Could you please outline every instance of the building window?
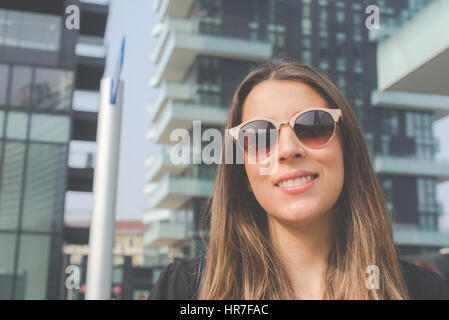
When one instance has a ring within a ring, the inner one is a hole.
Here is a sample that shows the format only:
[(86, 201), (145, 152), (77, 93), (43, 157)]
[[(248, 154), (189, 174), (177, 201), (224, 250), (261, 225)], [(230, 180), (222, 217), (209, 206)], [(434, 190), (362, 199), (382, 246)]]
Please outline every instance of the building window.
[(355, 73), (354, 76), (354, 83), (356, 98), (360, 100), (363, 104), (364, 94), (365, 94), (364, 89), (364, 79), (363, 75), (359, 73)]
[(267, 25), (268, 41), (272, 44), (273, 48), (273, 52), (274, 56), (278, 57), (280, 56), (284, 56), (286, 52), (285, 47), (285, 26), (281, 25)]
[(200, 0), (201, 15), (211, 17), (222, 18), (222, 0)]
[(6, 105), (7, 99), (8, 80), (9, 76), (9, 66), (7, 65), (0, 64), (0, 106), (2, 106)]
[(249, 38), (252, 40), (258, 40), (259, 38), (259, 23), (257, 22), (249, 22)]
[(60, 45), (62, 19), (60, 16), (11, 10), (0, 10), (0, 46), (16, 47), (20, 48), (53, 51), (59, 51)]
[(436, 199), (436, 180), (428, 178), (418, 178), (417, 181), (418, 206), (418, 210), (420, 215), (420, 227), (423, 229), (427, 229), (434, 230), (438, 229), (438, 207)]
[(398, 112), (395, 110), (382, 110), (381, 112), (382, 118), (381, 123), (382, 133), (385, 134), (392, 136), (397, 136), (399, 133), (399, 123)]
[(336, 83), (337, 85), (337, 86), (343, 94), (344, 96), (346, 92), (346, 76), (345, 78), (344, 74), (338, 74)]
[(33, 114), (31, 117), (30, 140), (45, 142), (68, 143), (70, 136), (70, 118), (67, 116), (58, 115), (40, 114)]
[(327, 7), (325, 6), (323, 7), (321, 7), (319, 11), (319, 20), (318, 25), (319, 23), (319, 28), (320, 36), (323, 37), (327, 37), (328, 35), (328, 18)]
[(46, 295), (49, 277), (49, 276), (53, 276), (48, 272), (52, 245), (51, 246), (52, 236), (46, 235), (20, 234), (20, 246), (18, 266), (19, 274), (22, 274), (22, 284), (15, 284), (21, 290), (16, 290), (16, 295), (13, 299), (37, 299), (35, 300), (45, 299)]
[(353, 15), (353, 39), (356, 41), (361, 41), (362, 37), (362, 28), (365, 28), (364, 22), (362, 20), (362, 12), (354, 12)]
[(336, 32), (344, 32), (345, 30), (345, 12), (342, 10), (338, 10), (336, 13)]
[(198, 83), (203, 84), (220, 84), (220, 62), (219, 58), (211, 57), (200, 56), (197, 60), (198, 64)]
[(385, 156), (391, 155), (390, 154), (390, 143), (391, 137), (388, 135), (382, 134), (381, 137), (381, 154)]
[(64, 205), (64, 199), (66, 179), (67, 151), (67, 145), (62, 145), (38, 143), (30, 143), (28, 149), (25, 192), (24, 193), (24, 199), (22, 225), (23, 230), (33, 231), (60, 232), (62, 224)]
[(24, 112), (9, 112), (7, 118), (7, 126), (6, 137), (9, 139), (26, 140), (27, 136), (28, 124), (28, 114)]
[(312, 55), (310, 50), (303, 50), (302, 53), (302, 59), (303, 63), (310, 65), (311, 65), (312, 61)]
[[(0, 138), (4, 137), (3, 136), (4, 124), (5, 115), (5, 112), (0, 110)], [(1, 158), (1, 149), (0, 151), (0, 160)]]
[(199, 33), (202, 34), (220, 35), (222, 33), (221, 29), (222, 25), (222, 21), (221, 18), (209, 17), (210, 16), (199, 17)]
[(197, 87), (196, 91), (197, 95), (196, 103), (197, 103), (203, 106), (221, 106), (220, 97), (220, 86), (216, 85), (202, 85), (198, 84)]
[(32, 71), (31, 67), (19, 66), (14, 66), (12, 69), (12, 76), (10, 93), (9, 100), (9, 104), (13, 106), (28, 107), (31, 94), (31, 79)]
[(407, 111), (405, 115), (406, 125), (406, 136), (410, 137), (415, 139), (416, 156), (420, 159), (433, 159), (437, 148), (437, 140), (434, 138), (432, 125), (434, 120), (432, 113), (415, 112)]
[(320, 42), (320, 49), (319, 53), (320, 61), (320, 68), (327, 69), (328, 65), (328, 43), (327, 39), (321, 39)]
[(305, 35), (311, 35), (312, 28), (311, 17), (311, 5), (310, 1), (303, 1), (302, 4), (302, 34)]
[(368, 150), (371, 158), (373, 158), (374, 152), (375, 151), (374, 146), (374, 135), (372, 133), (368, 132), (365, 133), (365, 134), (367, 145)]
[(52, 69), (36, 68), (32, 97), (32, 107), (39, 109), (70, 109), (71, 99), (71, 95), (73, 87), (73, 74), (71, 71), (67, 71)]
[(6, 142), (4, 147), (2, 179), (0, 181), (1, 186), (0, 187), (0, 229), (15, 230), (18, 228), (18, 222), (21, 202), (23, 173), (24, 173), (25, 143), (23, 142)]
[(337, 37), (336, 40), (336, 67), (337, 71), (343, 72), (346, 71), (346, 64), (345, 45), (345, 39), (341, 37)]
[[(17, 235), (16, 233), (0, 233), (0, 250), (2, 258), (0, 260), (0, 270), (2, 270), (2, 279), (8, 279), (6, 281), (2, 280), (2, 284), (0, 287), (0, 296), (2, 300), (11, 300), (12, 283), (12, 279), (14, 274), (14, 269), (16, 249)], [(23, 277), (23, 273), (19, 273), (16, 283), (22, 284), (24, 280)]]
[(388, 178), (389, 179), (384, 179), (382, 182), (382, 189), (384, 193), (385, 200), (388, 202), (393, 202), (393, 183), (392, 179)]

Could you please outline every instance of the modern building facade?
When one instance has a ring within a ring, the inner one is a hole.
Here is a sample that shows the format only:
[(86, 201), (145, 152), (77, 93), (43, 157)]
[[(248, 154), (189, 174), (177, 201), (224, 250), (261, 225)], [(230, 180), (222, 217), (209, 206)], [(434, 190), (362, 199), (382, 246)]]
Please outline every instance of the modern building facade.
[[(435, 155), (438, 150), (438, 143), (433, 134), (433, 123), (449, 114), (449, 89), (447, 85), (449, 78), (447, 68), (449, 61), (449, 36), (442, 31), (449, 27), (449, 2), (442, 0), (421, 0), (409, 2), (409, 6), (382, 29), (370, 33), (371, 40), (377, 44), (377, 88), (371, 92), (371, 105), (382, 117), (381, 129), (377, 134), (380, 139), (374, 166), (380, 177), (387, 195), (391, 200), (395, 217), (399, 222), (395, 234), (396, 244), (410, 248), (425, 247), (429, 248), (448, 247), (449, 235), (439, 232), (439, 218), (443, 213), (442, 205), (436, 199), (437, 184), (449, 180), (449, 163), (437, 159)], [(420, 253), (416, 250), (409, 253)]]
[(402, 254), (438, 249), (449, 245), (449, 239), (438, 232), (438, 216), (441, 210), (436, 199), (436, 183), (448, 179), (449, 165), (435, 160), (434, 156), (438, 143), (432, 133), (433, 121), (447, 114), (442, 102), (429, 103), (422, 95), (418, 108), (412, 104), (418, 102), (408, 95), (403, 102), (403, 96), (392, 96), (378, 85), (379, 63), (378, 42), (373, 40), (365, 23), (368, 15), (365, 10), (368, 5), (375, 4), (380, 8), (381, 24), (391, 25), (400, 18), (420, 11), (427, 6), (427, 1), (389, 0), (365, 1), (321, 0), (156, 0), (153, 7), (159, 19), (152, 32), (157, 38), (157, 44), (150, 57), (157, 69), (149, 84), (160, 89), (160, 97), (150, 103), (148, 111), (151, 122), (147, 137), (162, 146), (161, 150), (147, 157), (149, 208), (143, 220), (148, 226), (144, 235), (145, 244), (153, 248), (162, 257), (179, 254), (194, 256), (203, 250), (199, 241), (199, 219), (209, 209), (204, 204), (214, 187), (215, 167), (206, 164), (176, 165), (170, 162), (169, 152), (170, 134), (174, 128), (186, 128), (192, 134), (192, 120), (201, 120), (202, 130), (211, 127), (221, 128), (225, 122), (233, 93), (238, 84), (253, 66), (255, 61), (273, 59), (292, 58), (317, 67), (334, 81), (351, 103), (364, 130), (373, 163), (395, 222), (395, 240)]
[[(105, 52), (103, 41), (108, 13), (108, 1), (51, 0), (31, 1), (4, 0), (0, 4), (0, 299), (58, 299), (64, 272), (62, 268), (62, 246), (68, 233), (64, 225), (64, 204), (67, 191), (92, 192), (93, 154), (81, 156), (71, 150), (74, 142), (95, 142), (99, 83), (105, 66)], [(71, 4), (80, 10), (80, 29), (67, 28), (66, 20), (74, 11), (65, 11)]]

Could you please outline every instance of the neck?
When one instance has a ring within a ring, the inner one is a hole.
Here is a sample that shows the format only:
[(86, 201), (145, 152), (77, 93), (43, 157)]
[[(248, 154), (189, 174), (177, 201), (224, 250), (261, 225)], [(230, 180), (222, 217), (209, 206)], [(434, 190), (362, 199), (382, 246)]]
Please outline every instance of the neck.
[(269, 220), (270, 237), (274, 248), (291, 281), (297, 297), (310, 298), (323, 296), (324, 284), (324, 272), (327, 266), (328, 257), (333, 242), (332, 233), (332, 229), (333, 225), (332, 221), (333, 213), (328, 213), (315, 221), (306, 225), (292, 226), (277, 220), (271, 216)]

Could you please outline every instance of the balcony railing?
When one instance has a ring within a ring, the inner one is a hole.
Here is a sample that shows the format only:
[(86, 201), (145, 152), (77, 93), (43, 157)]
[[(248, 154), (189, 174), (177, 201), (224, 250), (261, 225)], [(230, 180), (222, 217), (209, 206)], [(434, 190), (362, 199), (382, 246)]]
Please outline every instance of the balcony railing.
[(150, 205), (153, 208), (165, 208), (178, 209), (188, 201), (193, 198), (207, 198), (212, 192), (214, 187), (215, 181), (203, 179), (199, 179), (194, 177), (175, 177), (169, 174), (165, 174), (161, 179), (158, 186), (158, 189), (151, 194)]
[(75, 47), (75, 51), (76, 55), (81, 56), (93, 57), (100, 58), (105, 58), (106, 54), (106, 49), (104, 45), (103, 37), (83, 35), (78, 35), (78, 41)]
[(376, 107), (400, 109), (414, 111), (434, 112), (436, 121), (437, 120), (449, 115), (449, 96), (445, 95), (429, 94), (411, 92), (389, 91), (382, 91), (374, 90), (371, 95), (371, 104)]
[(100, 95), (98, 91), (88, 90), (75, 90), (73, 93), (73, 97), (72, 106), (73, 110), (77, 111), (98, 112), (100, 103)]
[(160, 144), (167, 144), (171, 143), (170, 139), (170, 135), (173, 130), (182, 128), (187, 130), (191, 129), (193, 125), (193, 121), (201, 121), (201, 124), (206, 124), (216, 126), (221, 126), (225, 124), (229, 110), (216, 106), (206, 106), (180, 103), (170, 100), (165, 107), (160, 116), (158, 121), (149, 129), (147, 137), (148, 138)]
[(70, 168), (87, 169), (93, 169), (95, 165), (96, 152), (78, 151), (71, 151), (69, 154), (69, 158), (68, 165)]
[(159, 34), (159, 38), (155, 50), (152, 55), (152, 59), (154, 63), (158, 64), (158, 70), (149, 83), (153, 86), (159, 86), (163, 79), (178, 82), (183, 81), (186, 73), (197, 55), (201, 54), (236, 59), (245, 59), (249, 60), (266, 59), (271, 57), (272, 51), (271, 43), (226, 36), (222, 34), (204, 34), (201, 27), (203, 22), (199, 19), (190, 20), (184, 19), (176, 19), (167, 17)]
[(151, 181), (157, 181), (166, 173), (170, 173), (176, 175), (182, 172), (188, 165), (186, 164), (174, 164), (171, 160), (170, 156), (172, 148), (167, 146), (158, 151), (153, 153), (148, 156), (146, 161), (146, 165), (148, 169), (148, 174), (147, 178)]
[(449, 180), (449, 162), (438, 160), (428, 160), (422, 159), (390, 156), (376, 155), (373, 163), (373, 167), (376, 173), (397, 175), (414, 176), (435, 177), (440, 182)]
[(145, 230), (143, 235), (144, 241), (144, 245), (151, 247), (163, 246), (172, 245), (181, 240), (185, 239), (186, 235), (186, 223), (178, 223), (167, 221), (158, 221), (150, 224)]

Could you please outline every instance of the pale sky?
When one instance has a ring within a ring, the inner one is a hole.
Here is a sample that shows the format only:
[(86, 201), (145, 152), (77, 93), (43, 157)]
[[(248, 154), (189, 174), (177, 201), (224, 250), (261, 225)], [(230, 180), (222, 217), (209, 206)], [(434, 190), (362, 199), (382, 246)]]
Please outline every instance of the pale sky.
[[(153, 1), (145, 0), (112, 0), (110, 10), (106, 38), (109, 46), (105, 76), (113, 76), (119, 51), (122, 35), (126, 36), (126, 49), (124, 66), (122, 72), (122, 78), (125, 84), (119, 171), (117, 206), (116, 220), (135, 219), (140, 219), (147, 207), (148, 199), (144, 192), (146, 172), (145, 165), (145, 158), (155, 146), (145, 137), (150, 124), (148, 118), (147, 105), (157, 97), (157, 90), (152, 88), (148, 85), (149, 79), (155, 70), (149, 58), (156, 41), (151, 34), (151, 29), (155, 22), (155, 18), (152, 9)], [(68, 214), (65, 220), (88, 220), (92, 205), (92, 195), (79, 193), (74, 197), (70, 197), (66, 204), (74, 214)], [(438, 159), (449, 161), (449, 116), (436, 122), (434, 126), (434, 133), (440, 144), (440, 151), (437, 155)], [(444, 205), (445, 217), (440, 222), (441, 228), (449, 230), (449, 181), (438, 185), (438, 200)], [(76, 211), (80, 212), (75, 215)]]

